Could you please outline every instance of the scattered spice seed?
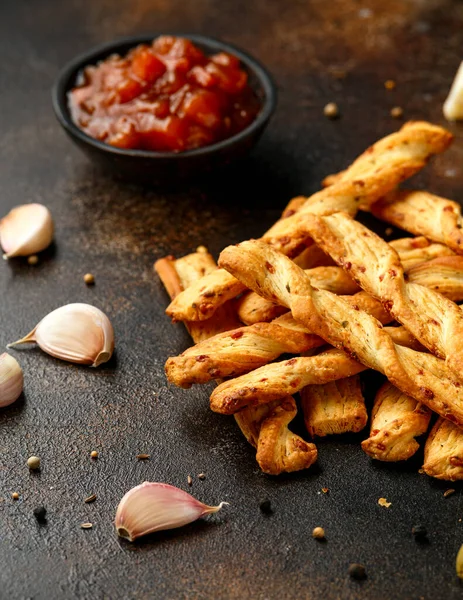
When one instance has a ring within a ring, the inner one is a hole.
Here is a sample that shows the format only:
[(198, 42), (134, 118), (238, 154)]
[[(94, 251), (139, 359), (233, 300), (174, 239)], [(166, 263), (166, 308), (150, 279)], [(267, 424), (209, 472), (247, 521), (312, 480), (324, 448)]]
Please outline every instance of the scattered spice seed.
[(329, 492), (329, 488), (325, 487), (324, 486), (321, 490), (323, 494), (328, 494)]
[(80, 527), (83, 529), (91, 529), (93, 527), (92, 523), (86, 522), (88, 523), (81, 523)]
[(196, 252), (199, 253), (207, 253), (208, 251), (208, 249), (203, 245), (201, 245), (197, 247)]
[(391, 90), (395, 89), (396, 85), (396, 82), (393, 80), (387, 80), (384, 82), (384, 86), (387, 90)]
[(339, 109), (336, 103), (331, 102), (324, 106), (324, 114), (327, 118), (334, 119), (338, 117), (339, 115)]
[(38, 264), (39, 260), (38, 256), (36, 255), (32, 255), (27, 258), (28, 265), (34, 266)]
[(92, 451), (90, 454), (91, 458), (94, 459), (98, 458), (98, 452), (96, 451)]
[(83, 278), (85, 283), (85, 284), (89, 286), (94, 284), (95, 282), (95, 278), (93, 274), (89, 273), (86, 273)]
[(93, 494), (88, 497), (84, 499), (84, 503), (90, 503), (94, 502), (97, 498), (96, 494)]
[(206, 476), (204, 473), (201, 473), (197, 475), (198, 479), (203, 480), (207, 477)]
[(313, 530), (312, 534), (313, 538), (320, 540), (326, 539), (325, 538), (325, 532), (323, 528), (321, 527), (315, 527)]
[(42, 523), (45, 522), (46, 518), (46, 508), (43, 506), (38, 506), (40, 507), (36, 507), (33, 511), (34, 516), (37, 520), (37, 521)]
[(386, 498), (379, 498), (378, 501), (378, 505), (382, 506), (383, 507), (388, 508), (390, 507), (392, 503), (387, 501)]
[(269, 499), (266, 499), (262, 501), (259, 506), (262, 513), (269, 515), (270, 514), (273, 512), (271, 507), (271, 503)]
[(139, 460), (146, 460), (150, 459), (150, 455), (148, 454), (139, 454), (135, 457)]
[(187, 480), (189, 486), (192, 486), (193, 480), (191, 476), (192, 475), (188, 475)]
[(352, 579), (361, 580), (365, 579), (367, 576), (365, 567), (363, 565), (356, 563), (354, 563), (350, 565), (348, 570), (349, 574)]
[(412, 527), (412, 533), (416, 541), (423, 541), (425, 540), (427, 536), (427, 532), (426, 527), (420, 524), (419, 524)]
[(18, 500), (19, 498), (20, 497), (18, 492), (13, 492), (12, 495), (12, 499), (14, 500)]
[(403, 117), (403, 109), (400, 107), (395, 107), (391, 109), (390, 113), (393, 118), (397, 118), (398, 119)]
[(393, 234), (393, 229), (389, 227), (385, 229), (385, 235), (389, 236)]
[(40, 469), (40, 458), (36, 456), (30, 456), (27, 461), (27, 465), (30, 470), (36, 470)]
[(459, 550), (457, 554), (456, 561), (456, 570), (457, 576), (461, 579), (463, 579), (463, 545), (462, 545)]
[(443, 494), (444, 498), (446, 498), (453, 494), (456, 490), (452, 488), (448, 488), (450, 489), (445, 490)]

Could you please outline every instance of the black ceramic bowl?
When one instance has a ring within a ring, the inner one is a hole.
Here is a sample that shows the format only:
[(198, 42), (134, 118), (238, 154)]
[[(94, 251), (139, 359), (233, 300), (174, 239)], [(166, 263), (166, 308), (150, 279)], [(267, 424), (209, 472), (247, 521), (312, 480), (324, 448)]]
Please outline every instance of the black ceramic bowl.
[(114, 53), (124, 55), (132, 48), (142, 43), (149, 43), (160, 34), (134, 36), (117, 40), (97, 47), (69, 62), (60, 73), (53, 88), (52, 94), (54, 110), (61, 125), (73, 141), (86, 153), (89, 158), (114, 174), (135, 181), (155, 183), (167, 183), (205, 175), (213, 172), (242, 156), (256, 143), (266, 126), (276, 106), (276, 89), (271, 77), (265, 68), (256, 60), (241, 50), (229, 44), (202, 35), (173, 33), (172, 35), (188, 38), (207, 54), (211, 54), (224, 51), (237, 56), (248, 73), (250, 85), (262, 102), (262, 108), (256, 119), (244, 130), (230, 138), (208, 146), (178, 153), (120, 149), (104, 143), (87, 135), (72, 121), (68, 105), (67, 94), (76, 84), (78, 75), (84, 67), (98, 63)]

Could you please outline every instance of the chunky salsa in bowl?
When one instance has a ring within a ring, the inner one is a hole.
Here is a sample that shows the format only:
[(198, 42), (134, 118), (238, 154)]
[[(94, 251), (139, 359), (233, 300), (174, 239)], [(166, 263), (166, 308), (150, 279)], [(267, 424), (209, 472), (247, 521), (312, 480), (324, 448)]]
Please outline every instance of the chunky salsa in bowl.
[(113, 54), (94, 65), (86, 66), (79, 74), (76, 86), (68, 92), (69, 109), (73, 122), (89, 136), (118, 148), (179, 152), (207, 146), (231, 137), (247, 128), (256, 118), (262, 107), (261, 101), (248, 82), (248, 73), (234, 54), (222, 51), (208, 55), (189, 39), (165, 35), (159, 37), (149, 44), (139, 44), (125, 55)]

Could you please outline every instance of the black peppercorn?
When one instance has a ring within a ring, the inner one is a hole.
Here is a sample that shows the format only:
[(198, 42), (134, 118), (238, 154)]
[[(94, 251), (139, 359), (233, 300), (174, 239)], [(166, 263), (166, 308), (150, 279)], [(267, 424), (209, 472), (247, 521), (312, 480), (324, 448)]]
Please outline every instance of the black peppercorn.
[(272, 513), (271, 503), (270, 500), (266, 499), (261, 502), (259, 506), (260, 506), (260, 510), (263, 511), (261, 512), (268, 515)]
[(354, 563), (349, 566), (349, 574), (352, 579), (361, 580), (365, 579), (367, 576), (365, 568), (362, 564)]
[(40, 507), (35, 508), (33, 512), (34, 515), (37, 520), (37, 521), (42, 523), (45, 522), (46, 518), (46, 508), (42, 506), (38, 506)]
[(427, 535), (427, 531), (425, 527), (423, 525), (419, 524), (420, 525), (415, 525), (412, 529), (412, 533), (416, 540), (418, 541), (422, 541), (426, 539)]

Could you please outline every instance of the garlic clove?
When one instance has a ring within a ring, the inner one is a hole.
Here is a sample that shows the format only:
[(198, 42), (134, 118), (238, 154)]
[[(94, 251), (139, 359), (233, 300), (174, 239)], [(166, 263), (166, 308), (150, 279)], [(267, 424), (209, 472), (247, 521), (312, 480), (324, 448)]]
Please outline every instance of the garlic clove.
[(194, 521), (207, 514), (218, 512), (226, 502), (222, 502), (217, 506), (209, 506), (202, 503), (186, 492), (169, 484), (145, 482), (128, 491), (120, 502), (116, 512), (115, 523), (116, 530), (118, 535), (131, 541), (144, 535), (158, 531), (181, 527)]
[(8, 406), (17, 400), (23, 391), (23, 372), (19, 364), (14, 357), (6, 353), (0, 354), (0, 407)]
[(11, 210), (4, 218), (0, 220), (0, 244), (5, 253), (4, 258), (9, 258), (19, 256), (27, 256), (35, 254), (44, 250), (50, 245), (53, 239), (54, 227), (52, 216), (48, 208), (40, 204), (34, 203), (19, 206)]
[(10, 347), (21, 344), (35, 342), (45, 352), (57, 358), (74, 363), (90, 365), (94, 367), (106, 362), (111, 358), (114, 348), (114, 333), (112, 325), (108, 318), (102, 311), (91, 305), (80, 303), (75, 303), (61, 307), (50, 313), (25, 337), (8, 345)]

